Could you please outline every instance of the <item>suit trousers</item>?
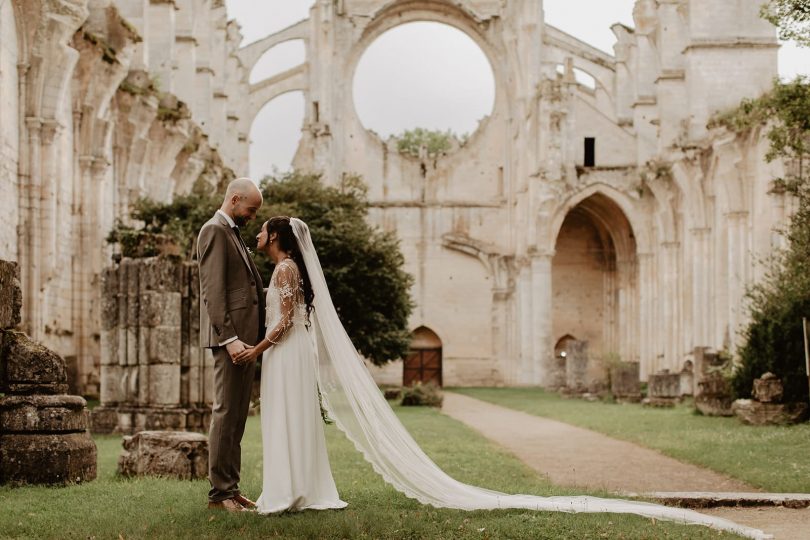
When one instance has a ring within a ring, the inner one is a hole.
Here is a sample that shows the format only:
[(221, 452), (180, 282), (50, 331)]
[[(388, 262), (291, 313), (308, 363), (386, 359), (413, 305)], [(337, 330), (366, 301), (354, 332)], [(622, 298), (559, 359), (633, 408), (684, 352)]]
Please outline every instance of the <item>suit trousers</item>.
[(212, 351), (214, 358), (214, 397), (209, 438), (209, 480), (212, 486), (208, 496), (210, 502), (217, 502), (234, 497), (240, 493), (239, 486), (241, 463), (241, 444), (250, 405), (251, 392), (256, 369), (256, 361), (245, 365), (234, 365), (225, 347), (214, 347)]

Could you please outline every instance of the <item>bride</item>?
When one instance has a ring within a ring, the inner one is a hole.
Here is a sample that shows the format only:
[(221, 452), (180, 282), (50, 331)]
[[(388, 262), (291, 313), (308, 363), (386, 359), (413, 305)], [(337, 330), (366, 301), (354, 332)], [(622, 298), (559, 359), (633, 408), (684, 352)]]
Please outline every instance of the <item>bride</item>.
[(330, 471), (319, 410), (317, 388), (321, 391), (324, 406), (339, 428), (387, 483), (407, 496), (432, 506), (467, 510), (513, 508), (548, 511), (625, 513), (688, 524), (698, 524), (732, 532), (754, 539), (772, 538), (763, 531), (689, 510), (636, 501), (585, 496), (551, 497), (506, 494), (461, 483), (444, 473), (421, 449), (401, 424), (374, 382), (340, 322), (331, 298), (307, 225), (297, 218), (275, 217), (263, 225), (258, 247), (277, 262), (267, 296), (268, 336), (254, 348), (246, 350), (236, 361), (253, 359), (271, 347), (262, 367), (262, 429), (264, 461), (263, 492), (258, 502), (259, 512), (268, 513), (289, 509), (346, 507), (346, 503), (340, 500)]
[(308, 332), (309, 318), (313, 309), (313, 288), (288, 217), (274, 217), (263, 224), (257, 239), (257, 249), (268, 255), (276, 265), (266, 295), (266, 337), (252, 349), (247, 349), (234, 359), (238, 363), (256, 360), (265, 350), (272, 347), (263, 362), (261, 372), (261, 425), (263, 449), (263, 491), (256, 503), (256, 512), (267, 514), (291, 510), (344, 508), (348, 504), (339, 499), (328, 460), (316, 381), (317, 361), (312, 341)]

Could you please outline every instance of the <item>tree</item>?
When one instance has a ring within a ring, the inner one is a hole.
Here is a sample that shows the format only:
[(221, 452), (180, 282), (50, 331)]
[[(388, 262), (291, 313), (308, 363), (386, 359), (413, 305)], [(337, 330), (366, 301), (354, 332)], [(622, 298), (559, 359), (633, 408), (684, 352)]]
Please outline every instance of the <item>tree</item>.
[(467, 139), (467, 135), (463, 135), (459, 138), (450, 130), (445, 131), (435, 130), (430, 130), (423, 128), (416, 128), (412, 130), (406, 130), (396, 138), (397, 142), (397, 150), (401, 153), (417, 158), (423, 157), (422, 154), (424, 148), (425, 157), (434, 159), (447, 152), (452, 149), (454, 140), (457, 144), (464, 144)]
[(743, 101), (739, 108), (720, 117), (717, 121), (731, 129), (740, 132), (763, 127), (770, 142), (766, 160), (782, 159), (787, 173), (773, 182), (774, 190), (786, 192), (796, 197), (797, 209), (782, 232), (787, 242), (786, 248), (775, 253), (769, 261), (765, 278), (750, 289), (748, 295), (751, 320), (743, 332), (745, 341), (739, 352), (740, 361), (734, 373), (732, 383), (735, 394), (743, 398), (750, 396), (754, 380), (766, 372), (772, 372), (782, 379), (785, 390), (785, 399), (791, 401), (804, 401), (808, 399), (808, 388), (805, 374), (802, 317), (810, 317), (810, 187), (808, 183), (808, 160), (810, 156), (810, 82), (805, 78), (800, 77), (789, 83), (775, 82), (772, 91), (757, 99)]
[[(260, 186), (265, 202), (256, 218), (241, 234), (248, 246), (256, 246), (255, 238), (263, 222), (275, 215), (298, 217), (308, 224), (338, 314), (354, 344), (363, 355), (377, 365), (405, 356), (410, 342), (408, 321), (412, 308), (409, 292), (413, 278), (403, 270), (404, 260), (395, 235), (371, 227), (366, 220), (368, 207), (365, 186), (360, 177), (347, 175), (338, 187), (324, 187), (318, 175), (307, 175), (294, 172), (278, 178), (267, 177)], [(154, 256), (157, 250), (135, 250), (132, 246), (150, 245), (149, 238), (159, 236), (172, 238), (183, 253), (192, 258), (195, 252), (193, 245), (199, 230), (220, 205), (223, 195), (193, 194), (176, 197), (172, 203), (164, 204), (142, 199), (134, 205), (132, 217), (144, 223), (139, 227), (117, 226), (107, 240), (121, 244), (123, 256)], [(255, 253), (255, 261), (264, 280), (268, 281), (274, 267), (267, 257)]]
[(795, 41), (802, 46), (810, 46), (810, 2), (806, 0), (771, 0), (761, 7), (760, 13), (762, 17), (778, 27), (780, 40)]

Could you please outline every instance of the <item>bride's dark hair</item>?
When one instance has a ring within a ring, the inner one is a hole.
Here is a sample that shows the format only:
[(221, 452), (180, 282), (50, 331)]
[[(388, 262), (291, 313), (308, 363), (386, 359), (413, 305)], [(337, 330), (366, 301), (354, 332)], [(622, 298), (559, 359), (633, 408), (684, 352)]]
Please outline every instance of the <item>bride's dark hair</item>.
[(303, 284), (304, 299), (306, 304), (308, 319), (313, 309), (314, 294), (310, 279), (299, 247), (294, 234), (290, 221), (290, 217), (284, 216), (277, 216), (269, 219), (265, 224), (268, 236), (272, 233), (276, 233), (280, 249), (289, 254), (298, 267)]

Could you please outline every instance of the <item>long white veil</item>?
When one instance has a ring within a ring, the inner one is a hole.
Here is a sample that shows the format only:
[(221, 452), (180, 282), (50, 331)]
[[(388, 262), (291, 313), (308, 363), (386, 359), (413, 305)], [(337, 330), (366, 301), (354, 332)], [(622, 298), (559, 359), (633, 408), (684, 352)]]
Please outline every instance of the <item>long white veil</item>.
[(321, 266), (307, 224), (293, 217), (291, 223), (315, 294), (312, 327), (318, 350), (320, 387), (325, 407), (339, 428), (385, 481), (407, 496), (431, 506), (467, 510), (514, 508), (549, 511), (626, 513), (687, 524), (699, 524), (736, 533), (754, 539), (773, 538), (762, 531), (690, 510), (627, 500), (598, 498), (589, 496), (551, 497), (506, 494), (465, 484), (455, 480), (442, 471), (421, 449), (397, 418), (375, 383), (341, 323), (331, 299)]

